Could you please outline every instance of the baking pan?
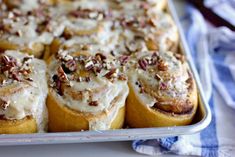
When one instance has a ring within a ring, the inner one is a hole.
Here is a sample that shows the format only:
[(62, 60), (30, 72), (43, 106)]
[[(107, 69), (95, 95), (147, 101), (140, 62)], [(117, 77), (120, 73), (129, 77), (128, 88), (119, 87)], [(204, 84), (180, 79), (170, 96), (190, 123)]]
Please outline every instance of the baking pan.
[(198, 88), (199, 96), (199, 104), (197, 112), (192, 124), (185, 126), (162, 127), (152, 128), (131, 128), (115, 130), (99, 131), (70, 132), (58, 133), (45, 133), (25, 134), (3, 135), (5, 134), (0, 135), (0, 145), (18, 145), (41, 144), (45, 144), (68, 143), (79, 143), (90, 142), (113, 141), (123, 141), (139, 139), (149, 139), (161, 137), (166, 137), (179, 135), (192, 134), (198, 132), (202, 130), (208, 126), (211, 120), (211, 112), (209, 106), (205, 100), (199, 78), (195, 67), (194, 67), (192, 58), (190, 54), (189, 49), (185, 40), (182, 29), (173, 4), (172, 0), (168, 0), (168, 6), (167, 10), (171, 14), (178, 28), (180, 35), (180, 49), (185, 55), (188, 61), (190, 67), (193, 73)]

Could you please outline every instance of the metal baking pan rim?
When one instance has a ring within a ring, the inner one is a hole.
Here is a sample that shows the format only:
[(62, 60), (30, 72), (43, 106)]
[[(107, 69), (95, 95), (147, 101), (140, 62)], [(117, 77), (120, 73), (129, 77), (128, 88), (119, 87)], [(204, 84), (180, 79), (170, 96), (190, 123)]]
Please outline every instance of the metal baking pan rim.
[(152, 139), (160, 137), (167, 137), (181, 135), (190, 134), (198, 132), (202, 130), (208, 126), (210, 122), (210, 117), (211, 116), (207, 115), (199, 122), (195, 124), (184, 126), (163, 127), (157, 128), (139, 128), (121, 129), (117, 130), (95, 131), (74, 132), (58, 133), (46, 133), (26, 134), (22, 134), (16, 135), (18, 134), (10, 135), (6, 134), (4, 135), (0, 135), (0, 145), (17, 145), (46, 144), (79, 143), (92, 142), (115, 141), (122, 141), (142, 139)]

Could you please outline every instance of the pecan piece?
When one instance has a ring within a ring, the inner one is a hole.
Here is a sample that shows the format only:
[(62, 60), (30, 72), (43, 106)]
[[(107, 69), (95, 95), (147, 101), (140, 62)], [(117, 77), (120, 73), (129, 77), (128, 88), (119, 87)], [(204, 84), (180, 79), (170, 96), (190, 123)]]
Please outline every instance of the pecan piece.
[(118, 77), (119, 80), (123, 81), (127, 80), (127, 76), (123, 74), (119, 74)]
[(20, 81), (21, 79), (19, 74), (18, 71), (13, 71), (11, 74), (12, 79), (17, 80), (15, 81)]
[(174, 56), (175, 56), (177, 60), (180, 60), (183, 64), (185, 60), (185, 56), (183, 54), (175, 53)]
[(98, 101), (91, 101), (91, 103), (90, 101), (88, 105), (91, 106), (98, 106)]
[(65, 66), (69, 71), (73, 72), (76, 71), (77, 67), (76, 61), (72, 59), (68, 60), (65, 64)]
[(163, 60), (159, 60), (157, 66), (158, 70), (161, 71), (167, 71), (168, 70), (168, 66), (165, 64)]
[(53, 77), (52, 78), (55, 83), (55, 86), (54, 86), (56, 89), (58, 94), (62, 96), (63, 96), (62, 83), (59, 78), (58, 75), (53, 75)]
[(109, 72), (104, 75), (104, 77), (108, 78), (106, 79), (111, 79), (115, 77), (116, 77), (117, 73), (117, 69), (111, 69)]
[(0, 98), (0, 107), (2, 110), (6, 110), (8, 107), (10, 103)]
[(146, 71), (148, 63), (147, 62), (145, 59), (140, 59), (138, 62), (139, 65), (141, 69), (144, 69), (142, 70)]
[(68, 81), (67, 75), (65, 73), (62, 67), (60, 65), (59, 68), (57, 70), (59, 80), (64, 82)]
[(85, 79), (85, 82), (90, 82), (91, 81), (90, 77), (85, 77), (84, 81)]
[(155, 74), (154, 78), (159, 81), (162, 80), (161, 76), (159, 74)]
[(102, 61), (106, 59), (106, 56), (100, 53), (98, 53), (94, 56), (100, 61)]
[(159, 89), (162, 90), (166, 90), (168, 87), (166, 83), (162, 82), (159, 84)]
[(119, 57), (120, 64), (123, 65), (124, 65), (128, 62), (129, 56), (125, 55), (123, 55)]
[(6, 66), (11, 67), (15, 67), (17, 64), (16, 60), (13, 58), (9, 56), (5, 55), (4, 54), (1, 58), (1, 62)]
[(91, 60), (90, 60), (86, 62), (85, 65), (85, 70), (87, 70), (88, 71), (93, 69), (94, 65), (93, 61)]

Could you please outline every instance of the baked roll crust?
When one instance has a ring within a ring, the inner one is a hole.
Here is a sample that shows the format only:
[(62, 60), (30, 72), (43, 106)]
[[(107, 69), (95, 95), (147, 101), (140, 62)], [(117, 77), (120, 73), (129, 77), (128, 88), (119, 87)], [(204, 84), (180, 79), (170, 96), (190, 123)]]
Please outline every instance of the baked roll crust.
[(17, 51), (12, 51), (8, 50), (0, 54), (0, 118), (0, 133), (4, 134), (11, 133), (27, 133), (42, 132), (46, 130), (47, 122), (47, 112), (45, 104), (46, 97), (47, 93), (46, 72), (46, 66), (44, 62), (24, 54)]
[(37, 125), (36, 120), (32, 117), (29, 116), (19, 120), (9, 120), (2, 118), (0, 120), (0, 134), (18, 134), (25, 133), (25, 134), (29, 133), (33, 133), (37, 132)]
[(191, 123), (196, 112), (198, 102), (197, 89), (194, 81), (187, 65), (183, 60), (179, 60), (174, 56), (172, 52), (159, 53), (157, 52), (146, 52), (140, 53), (135, 56), (130, 66), (129, 75), (129, 84), (130, 92), (127, 99), (126, 118), (127, 123), (132, 127), (156, 127), (169, 126), (186, 125)]
[(121, 128), (124, 122), (125, 112), (125, 101), (129, 91), (126, 77), (119, 68), (118, 62), (112, 57), (104, 55), (100, 53), (91, 54), (88, 52), (72, 52), (68, 53), (68, 50), (60, 50), (57, 54), (50, 59), (49, 63), (48, 78), (50, 83), (49, 95), (47, 101), (49, 116), (49, 131), (57, 132), (64, 131), (98, 130), (116, 129)]

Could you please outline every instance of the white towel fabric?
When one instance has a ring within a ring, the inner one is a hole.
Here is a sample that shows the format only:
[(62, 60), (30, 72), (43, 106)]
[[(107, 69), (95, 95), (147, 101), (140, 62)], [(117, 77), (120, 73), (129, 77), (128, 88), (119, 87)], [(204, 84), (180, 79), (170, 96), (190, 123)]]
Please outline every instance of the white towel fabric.
[(188, 42), (191, 52), (193, 58), (200, 76), (201, 83), (212, 112), (212, 120), (209, 126), (199, 133), (191, 135), (186, 135), (175, 137), (164, 138), (149, 140), (138, 140), (133, 142), (133, 149), (140, 153), (151, 155), (156, 155), (168, 153), (171, 153), (183, 155), (196, 155), (205, 157), (230, 156), (234, 156), (235, 152), (235, 77), (235, 33), (224, 27), (218, 28), (214, 28), (207, 24), (199, 11), (189, 5), (187, 8), (187, 14), (182, 22), (185, 32), (186, 39)]

